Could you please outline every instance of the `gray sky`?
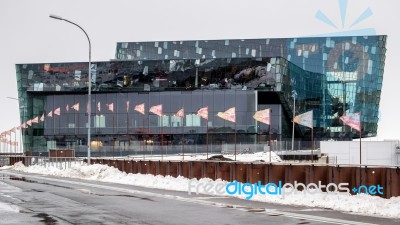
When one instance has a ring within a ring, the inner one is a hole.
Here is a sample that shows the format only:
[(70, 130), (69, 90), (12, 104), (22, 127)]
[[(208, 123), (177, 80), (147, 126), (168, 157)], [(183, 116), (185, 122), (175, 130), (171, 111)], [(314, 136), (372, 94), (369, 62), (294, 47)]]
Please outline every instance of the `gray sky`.
[[(398, 65), (400, 61), (400, 29), (396, 28), (400, 19), (400, 0), (348, 0), (346, 19), (342, 29), (339, 0), (166, 0), (85, 0), (1, 0), (0, 5), (0, 66), (3, 78), (0, 83), (0, 103), (3, 109), (0, 119), (0, 132), (8, 130), (15, 126), (20, 125), (17, 101), (5, 97), (17, 97), (17, 90), (15, 70), (15, 64), (20, 63), (67, 62), (88, 61), (88, 47), (86, 37), (78, 28), (70, 24), (48, 18), (49, 14), (55, 14), (75, 22), (86, 30), (92, 42), (92, 61), (104, 61), (114, 58), (116, 42), (131, 41), (226, 39), (266, 38), (307, 36), (370, 28), (375, 29), (376, 33), (388, 35), (386, 61), (380, 106), (381, 116), (376, 140), (391, 139), (400, 139), (400, 117), (396, 107), (400, 80)], [(319, 9), (339, 28), (337, 29), (322, 22), (314, 17)], [(373, 15), (349, 29), (349, 27), (368, 7)]]

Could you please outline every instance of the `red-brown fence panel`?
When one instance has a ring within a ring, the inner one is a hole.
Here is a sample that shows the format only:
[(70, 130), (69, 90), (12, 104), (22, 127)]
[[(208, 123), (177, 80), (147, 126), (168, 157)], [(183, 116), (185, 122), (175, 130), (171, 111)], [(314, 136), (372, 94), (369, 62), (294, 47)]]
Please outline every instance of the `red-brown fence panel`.
[(140, 165), (139, 164), (140, 168), (140, 173), (143, 174), (148, 174), (149, 172), (149, 161), (139, 161)]
[[(387, 170), (384, 168), (363, 167), (362, 167), (361, 170), (361, 185), (365, 185), (368, 189), (370, 193), (371, 194), (382, 197), (386, 197), (386, 195), (384, 192), (384, 188), (386, 184), (386, 174)], [(360, 187), (358, 188), (362, 191), (361, 192), (365, 193), (364, 187), (360, 188)], [(373, 193), (376, 192), (376, 194)]]
[(132, 161), (134, 160), (131, 161), (132, 165), (132, 173), (136, 174), (140, 173), (140, 162), (138, 161)]
[(329, 167), (325, 166), (316, 166), (312, 165), (311, 167), (310, 165), (310, 174), (309, 179), (307, 182), (307, 184), (312, 183), (316, 183), (317, 185), (320, 181), (322, 185), (326, 185), (330, 182), (329, 175)]
[(285, 175), (286, 167), (285, 165), (276, 165), (268, 164), (268, 182), (266, 183), (273, 183), (278, 184), (279, 181), (282, 181), (282, 183), (285, 183), (285, 179), (286, 179)]
[(179, 167), (179, 163), (177, 162), (169, 162), (169, 168), (168, 166), (169, 175), (174, 177), (178, 177), (179, 173), (178, 169)]
[(18, 157), (12, 156), (10, 157), (9, 158), (9, 162), (11, 166), (18, 162), (19, 162), (17, 158)]
[(189, 162), (185, 161), (180, 161), (179, 164), (179, 175), (187, 178), (190, 178), (190, 171)]
[(385, 189), (386, 190), (385, 193), (387, 198), (389, 198), (393, 196), (400, 196), (400, 168), (398, 167), (396, 168), (387, 169), (387, 175)]
[(149, 173), (155, 176), (159, 174), (159, 162), (157, 161), (149, 161)]
[(24, 157), (22, 161), (23, 161), (23, 164), (27, 166), (32, 165), (32, 161), (31, 163), (32, 159), (31, 157)]
[(208, 178), (215, 180), (216, 178), (216, 163), (218, 162), (206, 162), (205, 165), (205, 177)]
[(216, 165), (217, 166), (216, 173), (216, 178), (219, 179), (227, 181), (231, 181), (232, 180), (231, 173), (231, 168), (230, 163), (222, 162), (217, 162)]
[(259, 181), (264, 184), (265, 184), (265, 164), (249, 164), (250, 167), (247, 168), (250, 168), (248, 180), (247, 182), (252, 183), (258, 183), (258, 181)]
[(306, 184), (307, 182), (307, 177), (310, 176), (310, 170), (308, 165), (287, 165), (286, 168), (286, 177), (285, 182), (288, 183), (294, 184), (295, 182), (300, 183)]
[(333, 183), (337, 184), (342, 183), (346, 183), (350, 184), (348, 186), (350, 190), (354, 187), (359, 187), (360, 185), (360, 168), (358, 167), (343, 167), (337, 166), (335, 167), (330, 167), (330, 171), (329, 173), (330, 179), (330, 183)]
[(192, 162), (191, 163), (191, 178), (194, 178), (199, 179), (203, 178), (203, 174), (204, 162), (194, 161)]
[(111, 160), (109, 159), (104, 160), (106, 161), (108, 167), (109, 166), (114, 166)]
[(124, 164), (124, 161), (122, 160), (115, 160), (116, 162), (116, 168), (121, 171), (124, 171), (124, 166), (123, 168)]
[(128, 173), (132, 173), (132, 164), (130, 160), (124, 160), (124, 172)]
[(243, 183), (247, 182), (247, 165), (242, 163), (233, 163), (234, 171), (233, 177), (232, 179)]
[(114, 160), (110, 160), (110, 162), (111, 166), (118, 169), (118, 165), (117, 160), (113, 159)]
[(159, 174), (163, 176), (167, 176), (168, 175), (167, 171), (168, 173), (167, 169), (168, 171), (168, 162), (162, 161), (158, 161), (159, 165)]

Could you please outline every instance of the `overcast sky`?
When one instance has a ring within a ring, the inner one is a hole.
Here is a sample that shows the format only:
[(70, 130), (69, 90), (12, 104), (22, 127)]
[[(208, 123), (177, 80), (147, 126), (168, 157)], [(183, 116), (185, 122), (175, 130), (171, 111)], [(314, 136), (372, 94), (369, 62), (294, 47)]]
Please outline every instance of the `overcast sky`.
[[(66, 62), (88, 61), (88, 44), (85, 36), (78, 28), (70, 24), (49, 18), (49, 14), (55, 14), (75, 22), (86, 30), (92, 42), (92, 61), (104, 61), (114, 58), (116, 42), (127, 41), (142, 41), (222, 39), (243, 39), (308, 36), (362, 29), (373, 28), (377, 34), (388, 35), (386, 61), (380, 107), (381, 116), (376, 140), (391, 139), (400, 139), (400, 114), (396, 109), (400, 108), (399, 98), (400, 76), (398, 66), (400, 62), (400, 30), (398, 26), (400, 19), (400, 0), (348, 0), (345, 23), (342, 28), (339, 0), (201, 0), (197, 1), (187, 0), (90, 0), (0, 0), (0, 66), (1, 70), (0, 95), (0, 103), (3, 110), (0, 119), (0, 133), (20, 124), (18, 113), (18, 102), (5, 97), (18, 97), (15, 70), (15, 64), (22, 63)], [(350, 28), (351, 24), (369, 7), (373, 14), (363, 21)], [(317, 11), (324, 13), (338, 28), (326, 24), (316, 18)]]

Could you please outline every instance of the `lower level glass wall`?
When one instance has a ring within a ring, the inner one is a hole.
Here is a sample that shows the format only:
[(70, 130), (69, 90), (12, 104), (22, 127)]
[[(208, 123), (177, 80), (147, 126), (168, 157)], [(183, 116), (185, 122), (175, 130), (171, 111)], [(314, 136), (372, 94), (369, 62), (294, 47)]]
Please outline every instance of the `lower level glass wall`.
[[(208, 143), (210, 151), (232, 150), (234, 144), (255, 144), (259, 136), (270, 130), (263, 125), (258, 125), (253, 116), (257, 109), (256, 90), (196, 90), (182, 92), (178, 91), (164, 92), (132, 93), (101, 93), (92, 95), (91, 110), (92, 137), (91, 146), (95, 153), (119, 151), (123, 154), (132, 154), (138, 151), (160, 151), (158, 146), (164, 146), (162, 151), (181, 151), (183, 144), (188, 151), (205, 151)], [(70, 148), (83, 153), (87, 150), (87, 126), (88, 118), (86, 102), (88, 96), (80, 94), (70, 94), (66, 95), (50, 95), (43, 97), (42, 109), (33, 114), (39, 120), (25, 130), (25, 149), (34, 152), (44, 152), (54, 148)], [(279, 116), (280, 110), (273, 110), (273, 120), (275, 125), (271, 128), (275, 134), (280, 134)], [(223, 114), (231, 108), (235, 108), (235, 123), (222, 118), (217, 114)], [(202, 118), (198, 111), (207, 107), (208, 111), (208, 119)], [(271, 106), (263, 105), (260, 109)], [(183, 115), (179, 112), (183, 110)]]

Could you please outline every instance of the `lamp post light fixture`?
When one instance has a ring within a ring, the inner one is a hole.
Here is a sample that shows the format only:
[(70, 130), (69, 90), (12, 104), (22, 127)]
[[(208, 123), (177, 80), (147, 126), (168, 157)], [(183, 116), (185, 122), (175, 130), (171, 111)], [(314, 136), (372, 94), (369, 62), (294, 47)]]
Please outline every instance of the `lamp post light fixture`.
[(88, 164), (90, 164), (91, 150), (91, 145), (90, 147), (91, 141), (91, 85), (92, 81), (91, 74), (91, 44), (90, 39), (88, 35), (84, 29), (82, 27), (75, 23), (59, 16), (50, 14), (49, 16), (50, 18), (59, 20), (67, 22), (76, 26), (83, 31), (87, 38), (89, 45), (89, 56), (88, 75), (88, 96), (87, 100), (88, 102), (87, 106), (88, 122), (88, 128), (87, 147), (88, 147), (87, 152)]
[(294, 150), (294, 128), (295, 124), (294, 120), (295, 116), (295, 104), (297, 93), (294, 89), (292, 92), (293, 102), (293, 111), (292, 126), (292, 151)]
[(7, 97), (9, 96), (5, 97), (10, 99), (19, 101), (19, 99), (14, 97)]

